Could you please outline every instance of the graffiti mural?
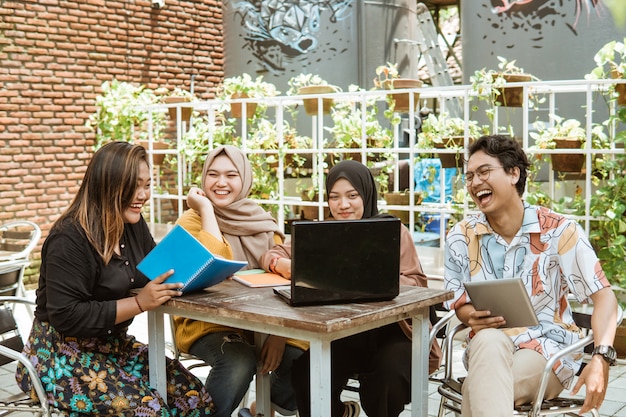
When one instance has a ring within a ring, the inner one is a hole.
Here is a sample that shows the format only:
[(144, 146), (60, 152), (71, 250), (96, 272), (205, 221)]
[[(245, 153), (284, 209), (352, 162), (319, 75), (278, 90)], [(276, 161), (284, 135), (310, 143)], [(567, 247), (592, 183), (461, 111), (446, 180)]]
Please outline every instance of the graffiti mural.
[(319, 46), (318, 36), (322, 23), (322, 19), (327, 19), (332, 24), (348, 18), (352, 12), (353, 0), (253, 0), (251, 1), (224, 1), (224, 5), (231, 7), (242, 28), (245, 48), (249, 50), (258, 61), (259, 65), (268, 71), (278, 73), (285, 70), (285, 61), (291, 61), (314, 51)]
[[(576, 37), (578, 33), (577, 28), (583, 18), (589, 18), (592, 14), (601, 18), (609, 16), (601, 0), (491, 0), (491, 5), (482, 5), (488, 10), (478, 14), (479, 17), (488, 21), (492, 28), (504, 31), (508, 29), (531, 34), (527, 41), (532, 43), (533, 48), (542, 48), (546, 31), (551, 29), (558, 25), (565, 25)], [(512, 42), (508, 47), (514, 47)]]

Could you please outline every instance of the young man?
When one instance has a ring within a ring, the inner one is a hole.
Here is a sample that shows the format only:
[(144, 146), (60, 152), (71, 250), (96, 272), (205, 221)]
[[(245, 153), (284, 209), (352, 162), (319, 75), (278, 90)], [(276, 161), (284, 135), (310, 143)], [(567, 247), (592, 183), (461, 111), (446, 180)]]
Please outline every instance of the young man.
[[(575, 394), (586, 384), (586, 398), (581, 414), (600, 406), (604, 399), (608, 382), (609, 365), (615, 359), (613, 345), (616, 324), (617, 302), (598, 260), (582, 228), (574, 221), (543, 207), (532, 206), (522, 200), (530, 161), (516, 140), (502, 136), (483, 136), (470, 147), (465, 182), (469, 194), (481, 213), (469, 216), (454, 226), (447, 236), (445, 253), (445, 287), (456, 294), (447, 306), (455, 310), (458, 318), (471, 329), (464, 359), (468, 372), (463, 388), (462, 416), (510, 416), (513, 405), (532, 402), (547, 359), (556, 352), (576, 341), (580, 332), (574, 323), (567, 297), (571, 292), (580, 301), (594, 302), (592, 325), (596, 350), (571, 391)], [(524, 328), (507, 328), (503, 318), (490, 316), (490, 311), (476, 311), (464, 288), (464, 282), (522, 277), (539, 320), (539, 326)], [(546, 398), (557, 397), (564, 388), (570, 388), (573, 379), (580, 366), (582, 355), (576, 354), (562, 360), (553, 370), (546, 392)]]

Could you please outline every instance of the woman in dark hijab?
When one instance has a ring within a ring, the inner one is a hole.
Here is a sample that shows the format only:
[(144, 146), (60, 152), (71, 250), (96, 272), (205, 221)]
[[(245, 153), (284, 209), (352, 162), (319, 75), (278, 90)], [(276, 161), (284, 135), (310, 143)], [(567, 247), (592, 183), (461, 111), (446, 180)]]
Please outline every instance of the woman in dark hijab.
[[(359, 415), (360, 410), (358, 402), (342, 402), (340, 398), (343, 388), (349, 377), (358, 374), (360, 382), (360, 400), (366, 414), (371, 417), (387, 417), (398, 416), (411, 399), (411, 328), (409, 322), (403, 321), (332, 342), (331, 349), (332, 372), (331, 391), (331, 407), (332, 417), (350, 417)], [(326, 189), (330, 211), (333, 218), (339, 220), (355, 220), (389, 215), (378, 212), (376, 183), (369, 169), (360, 162), (348, 160), (335, 165), (327, 176)], [(402, 226), (400, 242), (401, 248), (399, 285), (426, 286), (426, 277), (422, 270), (410, 231)], [(292, 376), (300, 417), (310, 417), (309, 356), (307, 352), (294, 362)], [(290, 267), (291, 247), (287, 244), (277, 245), (265, 254), (261, 261), (263, 268), (287, 277), (291, 275)], [(431, 349), (430, 362), (431, 372), (439, 366), (441, 351), (437, 344)]]

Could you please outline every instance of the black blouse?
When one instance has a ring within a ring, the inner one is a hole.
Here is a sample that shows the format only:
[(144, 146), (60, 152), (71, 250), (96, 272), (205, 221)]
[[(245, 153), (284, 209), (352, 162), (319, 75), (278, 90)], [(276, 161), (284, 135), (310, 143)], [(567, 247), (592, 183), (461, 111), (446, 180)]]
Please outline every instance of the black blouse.
[(128, 296), (131, 289), (144, 287), (149, 280), (137, 270), (136, 266), (156, 244), (143, 217), (137, 224), (125, 224), (123, 235), (120, 243), (121, 257), (115, 254), (107, 266), (90, 244), (81, 226), (69, 219), (55, 226), (45, 241), (42, 250), (42, 257), (35, 315), (39, 320), (49, 322), (54, 328), (65, 336), (84, 337), (103, 337), (117, 335), (125, 332), (133, 319), (115, 325), (117, 300)]

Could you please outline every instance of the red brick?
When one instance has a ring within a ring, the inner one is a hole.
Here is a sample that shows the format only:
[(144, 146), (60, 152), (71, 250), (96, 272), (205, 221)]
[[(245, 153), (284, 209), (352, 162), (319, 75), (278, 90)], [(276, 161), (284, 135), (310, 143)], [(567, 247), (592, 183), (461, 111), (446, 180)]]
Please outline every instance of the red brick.
[(141, 80), (151, 88), (185, 86), (189, 81), (180, 64), (208, 74), (196, 79), (196, 93), (213, 96), (212, 88), (223, 78), (223, 44), (221, 22), (221, 2), (204, 0), (200, 2), (169, 2), (166, 8), (156, 13), (148, 0), (135, 2), (94, 0), (88, 2), (71, 0), (61, 3), (56, 0), (42, 0), (37, 2), (0, 2), (0, 69), (0, 163), (0, 172), (11, 173), (0, 177), (0, 188), (3, 204), (0, 221), (17, 218), (31, 218), (41, 225), (45, 237), (52, 223), (65, 209), (73, 198), (91, 157), (95, 133), (84, 125), (95, 110), (94, 103), (102, 82), (116, 78), (126, 81)]

